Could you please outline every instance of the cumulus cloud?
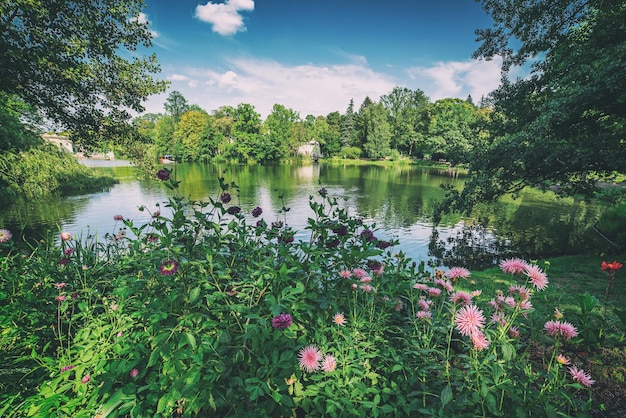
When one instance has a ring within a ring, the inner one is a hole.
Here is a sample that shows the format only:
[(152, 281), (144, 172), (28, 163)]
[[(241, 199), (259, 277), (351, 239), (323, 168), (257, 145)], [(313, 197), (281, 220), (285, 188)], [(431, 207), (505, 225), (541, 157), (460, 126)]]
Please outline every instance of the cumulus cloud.
[(167, 79), (171, 81), (184, 81), (188, 79), (185, 75), (175, 74), (173, 74), (167, 77)]
[(209, 1), (204, 5), (197, 5), (195, 16), (200, 20), (212, 24), (212, 31), (224, 36), (233, 35), (238, 32), (246, 30), (243, 20), (243, 16), (239, 13), (242, 11), (250, 11), (254, 10), (254, 0), (226, 0), (226, 3), (214, 3)]
[(495, 59), (490, 61), (474, 60), (459, 62), (440, 62), (430, 67), (414, 67), (407, 70), (411, 83), (416, 85), (422, 90), (433, 100), (437, 100), (445, 98), (464, 98), (471, 95), (476, 101), (497, 88), (500, 83), (500, 71), (501, 59)]

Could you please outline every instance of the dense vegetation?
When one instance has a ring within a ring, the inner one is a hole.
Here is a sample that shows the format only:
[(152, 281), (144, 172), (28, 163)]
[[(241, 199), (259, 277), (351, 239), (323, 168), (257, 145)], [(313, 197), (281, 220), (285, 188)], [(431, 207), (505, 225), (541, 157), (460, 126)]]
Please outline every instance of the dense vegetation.
[[(551, 293), (552, 280), (543, 270), (546, 266), (513, 259), (502, 262), (502, 272), (477, 283), (466, 268), (456, 267), (445, 273), (421, 266), (393, 250), (395, 243), (378, 239), (376, 229), (349, 215), (324, 188), (310, 198), (309, 240), (295, 241), (287, 220), (265, 220), (260, 206), (245, 215), (236, 204), (237, 187), (220, 181), (221, 188), (206, 202), (191, 202), (176, 196), (154, 213), (149, 224), (137, 225), (119, 213), (113, 216), (119, 222), (103, 242), (67, 231), (23, 254), (12, 245), (10, 231), (0, 230), (1, 320), (4, 328), (0, 350), (3, 377), (0, 413), (6, 417), (63, 415), (72, 416), (190, 417), (195, 416), (498, 416), (618, 416), (615, 404), (600, 404), (591, 394), (604, 375), (590, 373), (584, 350), (613, 346), (624, 338), (619, 312), (609, 301), (623, 300), (623, 286), (619, 280), (603, 300), (602, 311), (594, 295), (581, 296), (583, 311), (557, 290)], [(619, 263), (601, 264), (611, 283), (620, 269)], [(178, 187), (165, 169), (157, 177), (172, 189)]]

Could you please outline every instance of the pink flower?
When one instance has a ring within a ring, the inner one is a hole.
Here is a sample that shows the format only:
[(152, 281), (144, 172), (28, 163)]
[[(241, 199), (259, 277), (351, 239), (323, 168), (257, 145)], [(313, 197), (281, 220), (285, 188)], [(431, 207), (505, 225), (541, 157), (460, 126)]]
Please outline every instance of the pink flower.
[(62, 289), (66, 287), (66, 283), (56, 283), (54, 286), (58, 289)]
[(416, 313), (416, 317), (420, 320), (429, 320), (432, 318), (432, 314), (431, 311), (419, 311)]
[(12, 236), (12, 234), (9, 230), (5, 229), (0, 229), (0, 243), (5, 243), (11, 240)]
[(63, 366), (60, 371), (62, 373), (72, 369), (76, 367), (73, 365), (66, 365), (68, 366)]
[(118, 304), (113, 303), (110, 307), (112, 311), (117, 311), (118, 307)]
[(417, 283), (413, 285), (413, 288), (424, 291), (427, 291), (429, 289), (428, 285), (427, 285), (423, 283)]
[(139, 372), (140, 371), (136, 368), (132, 369), (129, 373), (130, 377), (132, 378), (136, 378), (138, 376)]
[(424, 311), (426, 311), (430, 310), (430, 305), (429, 301), (422, 299), (421, 298), (418, 302), (419, 308)]
[(464, 305), (470, 305), (472, 301), (472, 297), (469, 293), (462, 291), (457, 291), (450, 296), (450, 301), (455, 304)]
[(352, 274), (350, 271), (346, 270), (342, 270), (341, 272), (340, 270), (339, 276), (342, 278), (350, 278)]
[(566, 339), (564, 340), (569, 340), (574, 337), (578, 335), (578, 333), (576, 329), (571, 323), (567, 322), (561, 322), (560, 329), (560, 331), (561, 335)]
[(564, 355), (560, 354), (559, 354), (556, 359), (559, 364), (565, 365), (569, 365), (570, 363), (569, 359), (567, 359)]
[(64, 250), (64, 255), (69, 256), (75, 253), (75, 249), (72, 248), (68, 248)]
[(362, 283), (369, 283), (373, 280), (372, 279), (370, 276), (365, 276), (360, 279), (361, 284)]
[(292, 319), (291, 315), (287, 314), (280, 314), (278, 315), (272, 319), (272, 324), (273, 328), (278, 329), (285, 329), (289, 327), (292, 323)]
[(455, 281), (460, 278), (464, 279), (470, 276), (471, 274), (469, 270), (465, 268), (459, 267), (453, 267), (448, 270), (445, 275), (449, 278)]
[(84, 376), (81, 380), (82, 383), (85, 384), (89, 382), (91, 378), (92, 377), (88, 374)]
[(309, 372), (319, 370), (320, 366), (320, 362), (322, 358), (322, 354), (316, 345), (312, 344), (301, 349), (298, 355), (299, 359), (299, 365), (302, 370)]
[(528, 276), (531, 282), (538, 290), (542, 290), (546, 288), (548, 283), (547, 275), (536, 265), (527, 265), (524, 272), (525, 275)]
[(401, 299), (397, 299), (395, 305), (394, 304), (394, 309), (397, 313), (398, 312), (402, 310), (404, 305)]
[(478, 351), (488, 348), (489, 344), (489, 342), (481, 331), (471, 333), (470, 338), (475, 349)]
[(523, 260), (519, 258), (513, 258), (511, 259), (506, 259), (500, 262), (499, 266), (504, 273), (511, 274), (522, 274), (528, 265), (528, 263)]
[(548, 336), (563, 336), (565, 340), (569, 340), (579, 334), (576, 329), (570, 322), (563, 322), (551, 320), (544, 324), (544, 328)]
[(118, 337), (122, 337), (123, 336), (123, 332), (121, 331), (120, 331), (116, 334), (117, 336)]
[(122, 215), (116, 215), (112, 218), (116, 221), (123, 221), (123, 219), (124, 219)]
[(428, 293), (430, 297), (439, 297), (441, 294), (441, 289), (437, 288), (428, 288)]
[(333, 319), (332, 319), (335, 324), (340, 326), (344, 326), (346, 322), (345, 317), (343, 313), (336, 313), (333, 317)]
[(581, 384), (586, 387), (589, 387), (596, 382), (592, 379), (590, 375), (586, 373), (581, 369), (579, 369), (575, 366), (573, 366), (569, 368), (570, 373), (573, 379)]
[(72, 239), (72, 234), (69, 232), (65, 231), (60, 234), (60, 238), (64, 241), (67, 241)]
[(57, 295), (55, 298), (56, 301), (60, 302), (65, 301), (66, 298), (65, 295)]
[(367, 275), (366, 271), (360, 268), (355, 268), (352, 273), (352, 274), (360, 279), (361, 278), (367, 276)]
[(336, 359), (331, 355), (326, 355), (323, 360), (321, 366), (322, 370), (325, 372), (329, 373), (334, 371), (336, 367)]
[(508, 332), (509, 336), (512, 338), (519, 338), (520, 336), (520, 332), (518, 328), (514, 326), (511, 326)]
[(468, 305), (462, 307), (455, 315), (456, 329), (463, 335), (471, 335), (480, 332), (480, 328), (484, 326), (485, 322), (485, 318), (482, 311), (473, 305)]

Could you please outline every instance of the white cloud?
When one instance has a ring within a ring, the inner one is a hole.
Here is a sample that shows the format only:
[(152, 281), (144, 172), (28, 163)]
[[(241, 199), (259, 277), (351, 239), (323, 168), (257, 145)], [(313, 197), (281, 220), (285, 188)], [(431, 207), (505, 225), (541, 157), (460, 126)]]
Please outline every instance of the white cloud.
[(204, 5), (197, 5), (195, 16), (200, 20), (209, 23), (213, 25), (212, 30), (217, 33), (224, 36), (233, 35), (238, 32), (246, 30), (240, 11), (253, 11), (255, 6), (254, 0), (226, 0), (226, 3), (213, 3), (209, 1)]
[[(499, 61), (477, 61), (437, 63), (431, 67), (410, 68), (405, 71), (409, 76), (403, 79), (373, 70), (364, 64), (326, 65), (307, 64), (291, 66), (267, 59), (236, 58), (222, 63), (224, 69), (208, 68), (175, 68), (176, 72), (167, 78), (172, 82), (170, 89), (180, 91), (190, 103), (196, 104), (210, 112), (224, 105), (235, 106), (241, 103), (252, 104), (264, 119), (269, 115), (274, 104), (281, 104), (299, 113), (302, 118), (310, 114), (315, 116), (324, 115), (334, 111), (344, 114), (352, 98), (356, 111), (366, 97), (377, 102), (382, 95), (390, 93), (394, 87), (399, 86), (423, 90), (432, 101), (448, 97), (465, 98), (470, 93), (476, 103), (500, 84)], [(157, 113), (163, 111), (164, 98), (160, 96), (151, 99), (147, 105), (148, 111)]]
[[(144, 24), (150, 26), (150, 22), (147, 15), (145, 13), (141, 12), (140, 12), (138, 16), (132, 20), (139, 22), (137, 23)], [(159, 37), (159, 33), (156, 30), (150, 29), (150, 32), (152, 36), (152, 38), (156, 38)]]
[(415, 67), (406, 70), (411, 80), (411, 84), (424, 91), (433, 101), (445, 98), (464, 98), (471, 95), (476, 102), (498, 87), (500, 83), (500, 71), (501, 59), (495, 59), (490, 61), (476, 60), (457, 62), (439, 62), (430, 67)]

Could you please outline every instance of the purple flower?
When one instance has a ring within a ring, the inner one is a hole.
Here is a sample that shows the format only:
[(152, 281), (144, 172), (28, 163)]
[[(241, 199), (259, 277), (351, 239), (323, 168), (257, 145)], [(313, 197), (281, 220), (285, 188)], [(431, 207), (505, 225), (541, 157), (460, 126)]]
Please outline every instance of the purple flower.
[(225, 204), (229, 203), (231, 200), (231, 196), (229, 193), (225, 192), (220, 196), (220, 198), (221, 202)]
[(257, 217), (261, 215), (262, 213), (262, 208), (261, 208), (257, 206), (252, 211), (252, 213), (253, 217)]
[(160, 273), (165, 276), (169, 276), (174, 275), (177, 271), (179, 267), (179, 263), (177, 261), (173, 260), (165, 260), (161, 265), (160, 269)]
[(292, 323), (292, 319), (291, 315), (287, 314), (280, 314), (278, 315), (272, 319), (272, 326), (276, 329), (285, 329), (289, 327)]
[(240, 213), (241, 209), (239, 206), (232, 206), (228, 208), (227, 211), (228, 214), (233, 215)]
[(70, 258), (61, 258), (58, 263), (61, 265), (65, 265), (69, 264), (70, 260), (71, 262)]
[(166, 181), (169, 180), (170, 176), (170, 171), (166, 169), (159, 169), (157, 173), (157, 178), (162, 181)]
[(324, 198), (327, 196), (327, 191), (323, 186), (322, 188), (318, 190), (319, 195)]
[(82, 383), (84, 384), (88, 383), (91, 379), (91, 376), (88, 374), (84, 376), (81, 380)]
[(271, 226), (274, 228), (278, 229), (282, 228), (284, 224), (283, 223), (282, 221), (275, 221), (277, 222), (273, 222)]

